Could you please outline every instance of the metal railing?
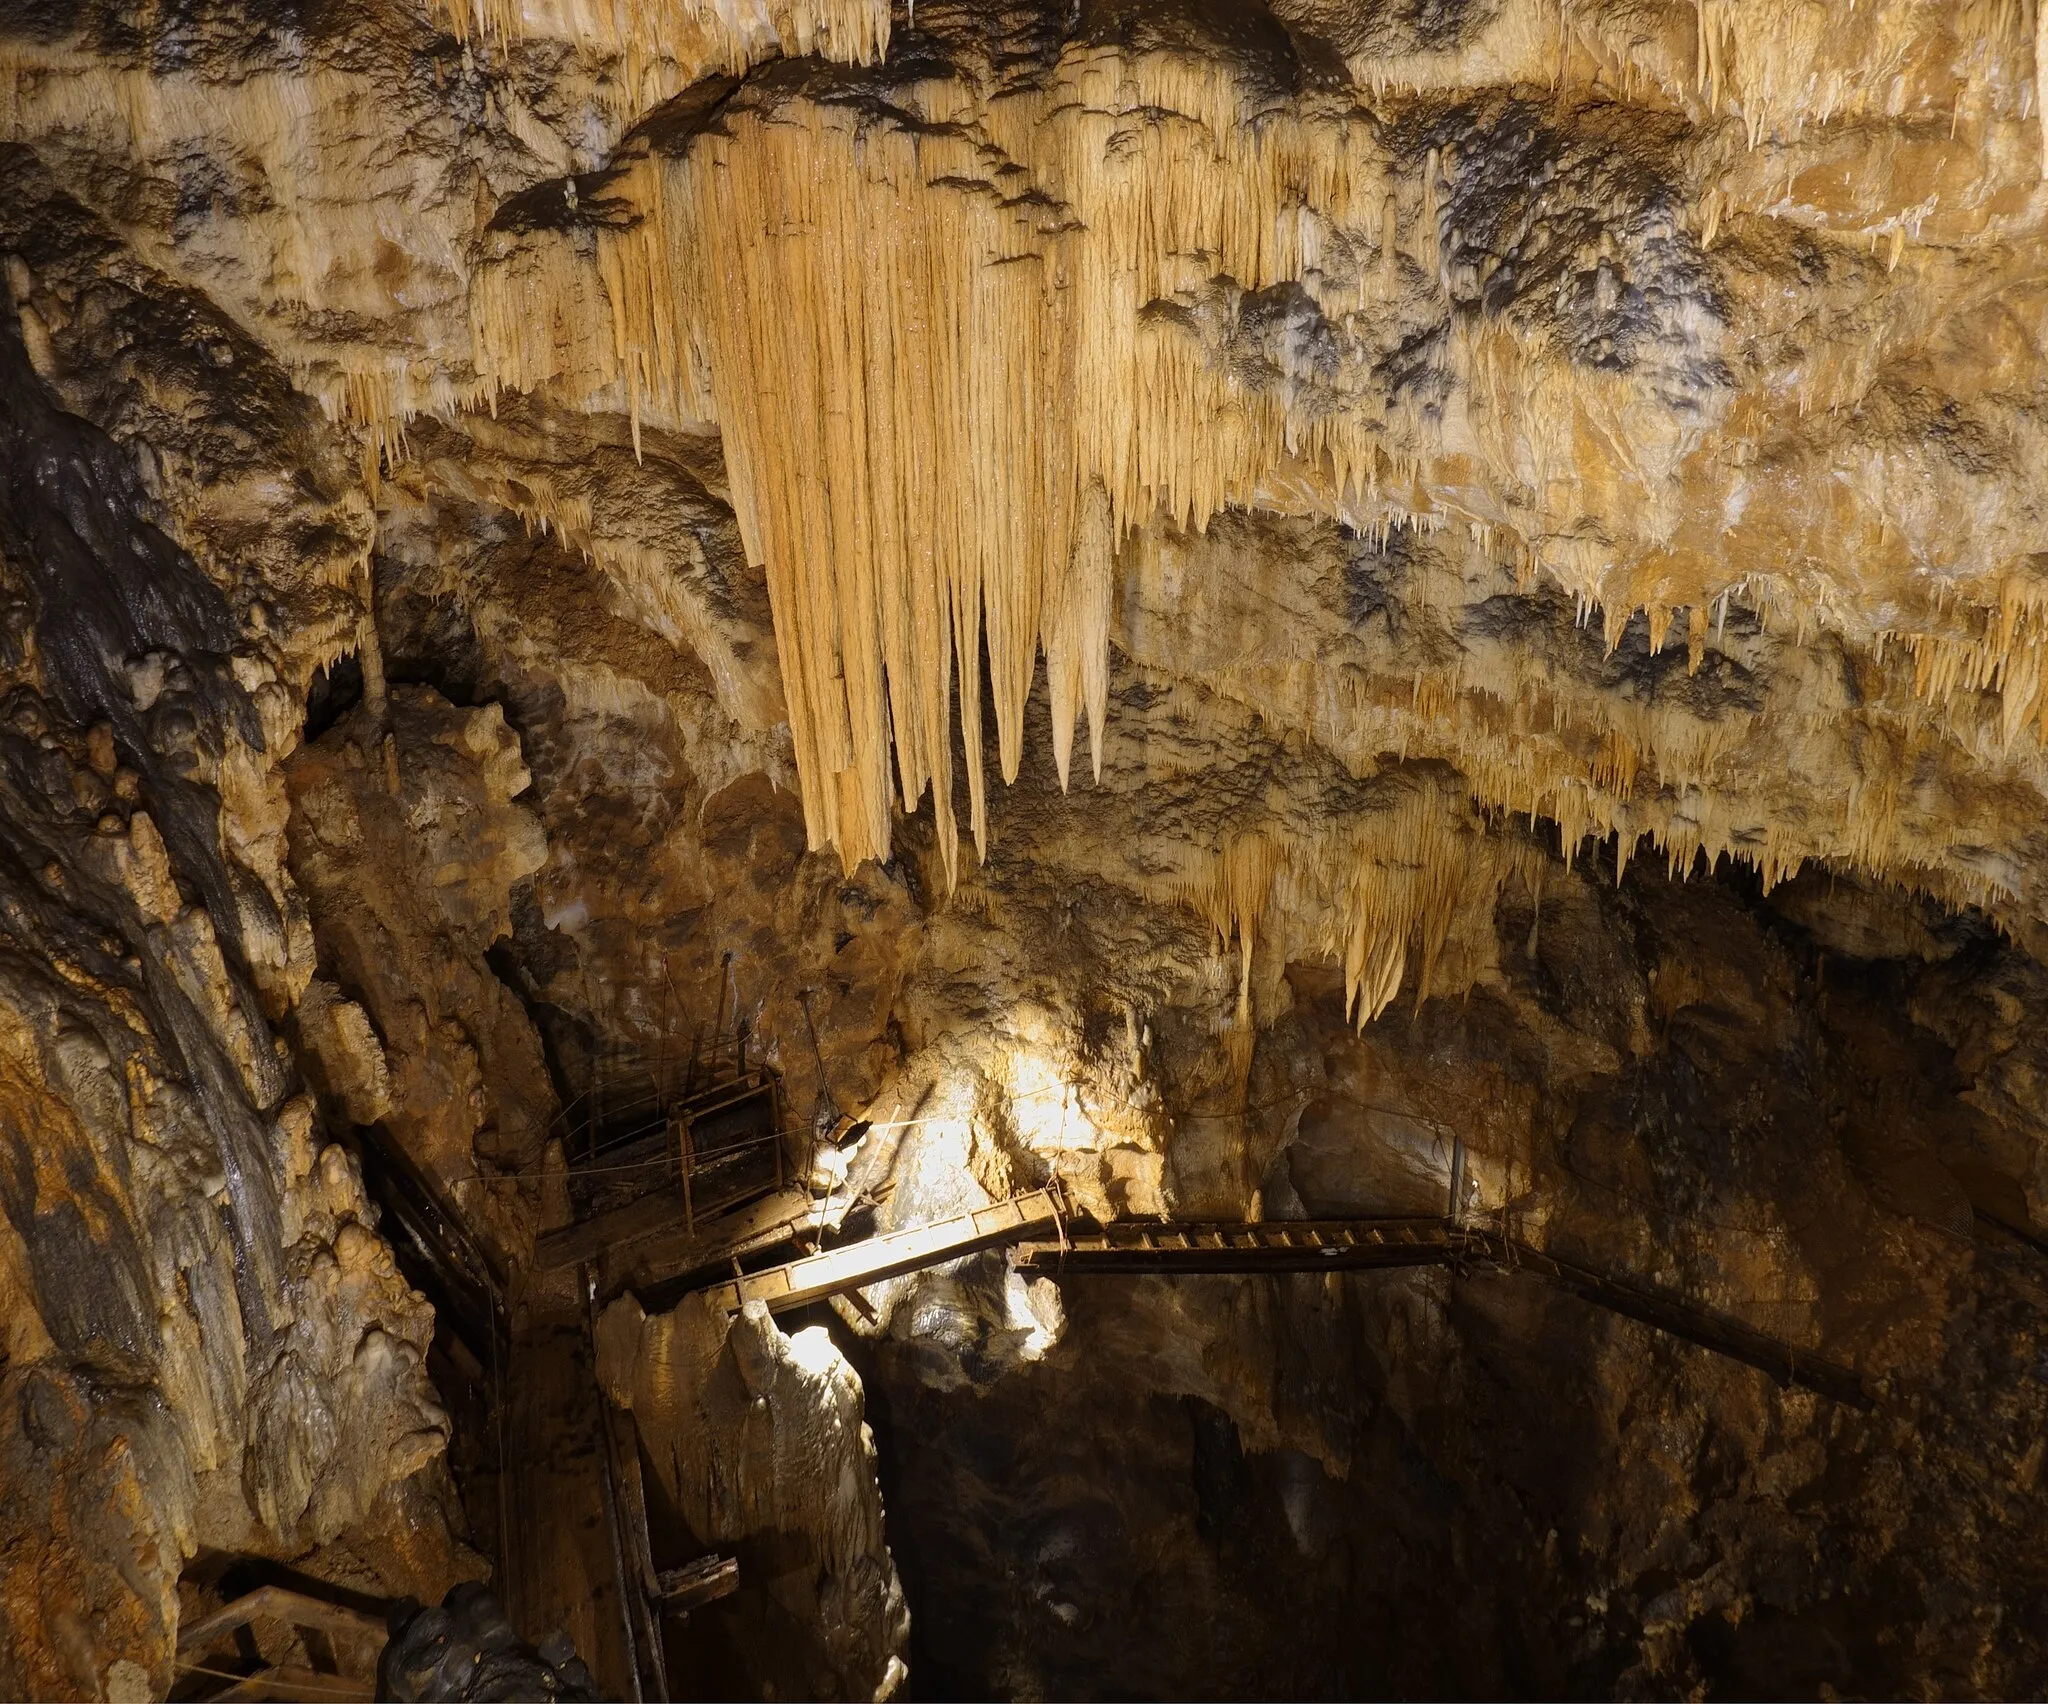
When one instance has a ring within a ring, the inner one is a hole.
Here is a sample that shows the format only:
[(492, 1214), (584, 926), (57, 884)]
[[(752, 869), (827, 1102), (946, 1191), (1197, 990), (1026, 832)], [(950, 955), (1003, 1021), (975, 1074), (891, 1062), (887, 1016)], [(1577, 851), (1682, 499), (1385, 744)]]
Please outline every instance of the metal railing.
[[(653, 1053), (619, 1052), (595, 1062), (591, 1084), (564, 1103), (549, 1128), (568, 1156), (570, 1184), (583, 1183), (586, 1197), (599, 1179), (645, 1181), (646, 1188), (628, 1191), (635, 1197), (680, 1185), (684, 1222), (693, 1233), (700, 1212), (727, 1212), (787, 1187), (793, 1163), (799, 1177), (809, 1177), (815, 1160), (816, 1133), (785, 1125), (779, 1074), (758, 1061), (754, 1038), (743, 1020), (723, 1029), (724, 1001), (722, 991), (717, 1024), (694, 1035), (687, 1053), (661, 1046)], [(623, 1157), (659, 1138), (662, 1151), (646, 1158)], [(750, 1161), (763, 1155), (772, 1159), (772, 1175), (758, 1175)], [(745, 1118), (748, 1102), (763, 1102), (759, 1119)], [(729, 1128), (735, 1120), (755, 1128)]]

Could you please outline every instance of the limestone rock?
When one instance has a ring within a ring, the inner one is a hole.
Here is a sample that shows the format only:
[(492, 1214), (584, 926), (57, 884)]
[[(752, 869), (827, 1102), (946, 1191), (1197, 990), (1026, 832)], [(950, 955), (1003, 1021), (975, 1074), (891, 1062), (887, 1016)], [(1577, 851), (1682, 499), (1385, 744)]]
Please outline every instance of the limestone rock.
[(634, 1413), (656, 1472), (692, 1530), (710, 1544), (738, 1545), (742, 1567), (773, 1574), (759, 1622), (746, 1629), (747, 1660), (778, 1691), (884, 1699), (894, 1695), (904, 1676), (909, 1621), (884, 1535), (872, 1439), (862, 1418), (861, 1383), (822, 1327), (785, 1335), (758, 1302), (734, 1317), (714, 1313), (693, 1300), (669, 1314), (648, 1318), (629, 1300), (613, 1304), (599, 1327), (599, 1375), (613, 1400)]
[[(934, 1693), (2031, 1693), (2042, 1690), (2040, 1253), (2048, 1244), (2041, 1009), (2048, 1000), (2045, 14), (2010, 0), (1365, 0), (772, 0), (413, 0), (0, 5), (0, 1475), (0, 1692), (123, 1698), (163, 1690), (206, 1555), (281, 1561), (370, 1593), (428, 1598), (513, 1550), (497, 1315), (582, 1343), (591, 1280), (639, 1279), (631, 1259), (537, 1273), (535, 1239), (575, 1224), (576, 1111), (666, 1085), (715, 1030), (780, 1078), (787, 1165), (810, 1168), (818, 1236), (901, 1228), (1045, 1184), (1101, 1218), (1465, 1214), (1854, 1372), (1867, 1414), (1507, 1273), (1026, 1282), (999, 1253), (878, 1283), (825, 1327), (604, 1298), (602, 1373), (637, 1419), (679, 1544), (742, 1550), (734, 1689), (879, 1696), (903, 1682), (910, 1610)], [(413, 1289), (362, 1164), (389, 1153), (479, 1245), (489, 1353)]]

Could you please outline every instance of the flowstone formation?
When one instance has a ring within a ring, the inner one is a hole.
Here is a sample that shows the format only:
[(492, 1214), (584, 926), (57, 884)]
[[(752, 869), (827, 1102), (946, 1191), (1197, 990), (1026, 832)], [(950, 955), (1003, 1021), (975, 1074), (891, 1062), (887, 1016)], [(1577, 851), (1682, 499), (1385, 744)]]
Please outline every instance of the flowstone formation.
[[(2048, 1011), (2048, 9), (2020, 0), (923, 0), (0, 0), (0, 1671), (8, 1696), (202, 1696), (254, 1659), (178, 1642), (248, 1581), (431, 1604), (488, 1577), (493, 1639), (581, 1658), (607, 1694), (2018, 1694), (2048, 1687), (2043, 1577)], [(890, 1271), (802, 1312), (711, 1300), (762, 1262), (914, 1234), (1042, 1192), (1074, 1226), (1439, 1220), (1595, 1276), (1575, 1292), (1516, 1269), (1079, 1276), (998, 1249)], [(674, 1088), (759, 1074), (779, 1119), (758, 1197), (609, 1208), (645, 1169), (695, 1164)], [(267, 1622), (249, 1644), (278, 1669), (333, 1669), (318, 1642)]]

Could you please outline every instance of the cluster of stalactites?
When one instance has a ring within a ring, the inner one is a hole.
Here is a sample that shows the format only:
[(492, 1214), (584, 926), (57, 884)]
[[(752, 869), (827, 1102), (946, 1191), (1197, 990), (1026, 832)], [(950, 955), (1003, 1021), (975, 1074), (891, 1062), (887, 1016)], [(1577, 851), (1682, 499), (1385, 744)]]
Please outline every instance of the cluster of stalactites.
[(777, 52), (798, 57), (818, 56), (851, 64), (878, 64), (887, 54), (891, 28), (888, 0), (431, 0), (431, 8), (443, 25), (464, 40), (474, 36), (506, 46), (530, 39), (567, 41), (616, 58), (622, 75), (613, 96), (622, 110), (638, 111), (669, 97), (698, 78), (714, 72), (739, 72)]
[(1251, 289), (1300, 275), (1314, 209), (1391, 234), (1398, 216), (1389, 164), (1364, 127), (1284, 115), (1244, 128), (1229, 77), (1204, 64), (1075, 51), (1050, 87), (989, 102), (969, 124), (866, 125), (850, 111), (817, 104), (731, 114), (678, 160), (641, 159), (621, 188), (646, 215), (632, 228), (595, 235), (607, 326), (567, 238), (485, 268), (473, 297), (479, 369), (489, 382), (623, 388), (628, 405), (719, 419), (745, 548), (767, 573), (810, 837), (853, 863), (888, 852), (895, 794), (911, 809), (931, 786), (950, 870), (953, 860), (951, 705), (958, 697), (976, 842), (987, 834), (981, 722), (984, 653), (1002, 775), (1015, 778), (1036, 657), (1046, 656), (1063, 780), (1075, 722), (1085, 709), (1098, 755), (1106, 689), (1110, 565), (1117, 540), (1161, 511), (1194, 528), (1286, 468), (1308, 464), (1337, 492), (1372, 493), (1394, 466), (1372, 418), (1294, 415), (1283, 398), (1238, 386), (1198, 339), (1147, 318), (1146, 306), (1225, 274)]
[(1252, 976), (1259, 932), (1273, 919), (1312, 921), (1309, 937), (1285, 943), (1289, 949), (1307, 949), (1344, 967), (1347, 1016), (1361, 1028), (1391, 1005), (1413, 965), (1413, 991), (1418, 1005), (1438, 989), (1445, 949), (1460, 920), (1491, 919), (1495, 897), (1511, 878), (1540, 883), (1544, 857), (1534, 843), (1488, 831), (1462, 792), (1422, 783), (1404, 788), (1383, 806), (1348, 816), (1306, 836), (1259, 830), (1230, 838), (1213, 854), (1196, 858), (1188, 873), (1158, 882), (1158, 898), (1193, 905), (1213, 926), (1219, 948), (1236, 943), (1241, 964), (1237, 1016), (1240, 1027), (1252, 1021)]
[[(383, 345), (359, 335), (333, 336), (325, 327), (374, 327), (459, 281), (453, 248), (431, 214), (411, 221), (395, 243), (386, 206), (423, 197), (424, 174), (414, 156), (386, 144), (379, 104), (390, 96), (368, 73), (316, 62), (300, 68), (251, 70), (229, 85), (182, 67), (110, 63), (67, 45), (0, 41), (0, 141), (88, 137), (94, 153), (123, 153), (138, 165), (170, 157), (233, 160), (236, 177), (262, 189), (243, 198), (261, 213), (210, 211), (232, 220), (232, 241), (217, 231), (192, 245), (202, 256), (223, 249), (220, 272), (249, 291), (240, 299), (210, 280), (223, 304), (265, 338), (330, 417), (362, 428), (362, 467), (367, 484), (405, 454), (405, 424), (417, 414), (467, 408), (489, 394), (459, 379), (461, 349)], [(130, 234), (141, 255), (176, 276), (189, 270), (179, 232), (157, 233), (145, 227)]]
[[(1268, 730), (1295, 730), (1357, 774), (1370, 774), (1386, 755), (1444, 762), (1490, 812), (1555, 822), (1567, 866), (1593, 841), (1611, 842), (1618, 881), (1646, 837), (1675, 879), (1726, 856), (1754, 865), (1767, 891), (1810, 859), (2005, 916), (2019, 896), (2019, 871), (1981, 850), (1993, 823), (2042, 784), (2042, 753), (2022, 722), (2039, 689), (2042, 652), (2036, 598), (2015, 582), (1968, 652), (1930, 639), (1887, 661), (1881, 644), (1857, 666), (1853, 700), (1843, 701), (1841, 659), (1801, 644), (1785, 645), (1772, 668), (1696, 689), (1624, 691), (1581, 665), (1588, 652), (1463, 622), (1475, 593), (1505, 573), (1480, 527), (1403, 553), (1400, 637), (1374, 620), (1347, 632), (1326, 610), (1297, 622), (1295, 609), (1335, 595), (1336, 558), (1309, 561), (1277, 598), (1238, 589), (1236, 564), (1247, 559), (1238, 527), (1204, 538), (1155, 525), (1130, 539), (1119, 556), (1120, 642), (1135, 664), (1199, 684), (1187, 737), (1197, 745), (1225, 746), (1251, 710)], [(1726, 600), (1681, 612), (1652, 608), (1646, 636), (1652, 653), (1681, 642), (1696, 673), (1710, 643), (1727, 655)], [(1623, 635), (1609, 608), (1605, 647), (1611, 653)], [(1755, 664), (1760, 635), (1734, 649)], [(1742, 618), (1750, 631), (1769, 611), (1749, 607)]]
[(1808, 4), (1805, 0), (1695, 0), (1695, 87), (1710, 108), (1740, 115), (1752, 147), (1842, 118), (1892, 117), (1933, 100), (1952, 100), (1957, 109), (1974, 90), (1993, 93), (2018, 81), (2025, 54), (2028, 16), (2035, 13), (2036, 45), (2048, 40), (2048, 12), (2017, 0), (1876, 0), (1844, 8)]
[[(732, 111), (679, 160), (640, 153), (612, 188), (638, 222), (517, 242), (479, 270), (472, 298), (477, 367), (485, 383), (609, 395), (629, 410), (720, 422), (745, 547), (767, 573), (810, 838), (853, 862), (887, 854), (893, 808), (931, 789), (950, 870), (954, 862), (952, 702), (959, 702), (974, 834), (986, 834), (981, 722), (984, 660), (1003, 775), (1015, 776), (1036, 656), (1046, 657), (1061, 778), (1082, 709), (1100, 746), (1114, 553), (1158, 516), (1197, 530), (1225, 505), (1307, 501), (1370, 529), (1446, 500), (1420, 472), (1440, 449), (1364, 397), (1309, 409), (1284, 384), (1244, 387), (1186, 306), (1222, 277), (1246, 289), (1304, 279), (1327, 314), (1384, 312), (1440, 268), (1437, 159), (1400, 177), (1369, 124), (1307, 102), (1247, 120), (1240, 90), (1213, 64), (1075, 47), (1045, 88), (986, 99), (958, 82), (921, 85), (916, 127), (809, 101)], [(1569, 848), (1587, 834), (1653, 832), (1676, 868), (1728, 850), (1776, 877), (1813, 855), (1885, 862), (1898, 854), (1894, 791), (1874, 782), (1839, 835), (1797, 843), (1704, 817), (1701, 802), (1727, 742), (1711, 730), (1637, 726), (1626, 715), (1547, 746), (1518, 724), (1452, 752), (1488, 804), (1556, 816)], [(1465, 423), (1486, 484), (1571, 493), (1607, 477), (1643, 499), (1622, 505), (1648, 535), (1668, 533), (1690, 436), (1672, 433), (1663, 402), (1629, 378), (1585, 370), (1499, 322), (1457, 324), (1450, 349), (1473, 407)], [(1693, 668), (1727, 588), (1640, 586), (1562, 531), (1523, 548), (1527, 578), (1546, 571), (1603, 614), (1610, 649), (1636, 606), (1661, 650), (1680, 607)], [(2004, 689), (2006, 732), (2047, 716), (2036, 623), (2007, 617), (1974, 640), (1912, 639), (1923, 700), (1988, 685)], [(1349, 751), (1379, 715), (1338, 710), (1327, 683), (1308, 693), (1313, 725)], [(1602, 422), (1615, 465), (1586, 472), (1582, 415)], [(1440, 686), (1418, 674), (1402, 727), (1422, 726)], [(1321, 249), (1341, 231), (1346, 263), (1326, 270)], [(1762, 613), (1774, 596), (1767, 572), (1747, 599)]]

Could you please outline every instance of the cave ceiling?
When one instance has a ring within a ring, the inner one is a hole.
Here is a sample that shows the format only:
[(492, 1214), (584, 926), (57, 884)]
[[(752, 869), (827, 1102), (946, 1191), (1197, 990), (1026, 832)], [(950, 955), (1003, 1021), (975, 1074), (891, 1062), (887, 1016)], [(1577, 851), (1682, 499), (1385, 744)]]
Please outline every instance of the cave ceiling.
[[(1731, 855), (1775, 881), (1812, 860), (1983, 908), (2015, 928), (2037, 911), (2044, 697), (2038, 423), (2042, 153), (2030, 17), (2020, 4), (1603, 4), (960, 7), (476, 4), (11, 9), (2, 115), (39, 187), (222, 316), (357, 446), (362, 475), (336, 494), (364, 548), (383, 514), (453, 491), (514, 512), (602, 565), (644, 625), (691, 646), (744, 737), (783, 727), (812, 846), (886, 858), (901, 810), (931, 810), (950, 881), (961, 834), (987, 852), (990, 786), (1038, 743), (1101, 786), (1113, 673), (1161, 679), (1366, 781), (1399, 760), (1449, 766), (1481, 819), (1651, 844), (1676, 873)], [(1383, 811), (1268, 800), (1181, 852), (1180, 878), (1232, 931), (1258, 926), (1270, 865), (1296, 929), (1349, 951), (1357, 990), (1389, 933), (1381, 863), (1434, 856)], [(745, 588), (675, 570), (649, 439), (686, 440), (738, 525)], [(57, 385), (93, 384), (63, 359), (80, 283), (24, 240), (9, 267), (30, 354)], [(245, 647), (294, 687), (348, 641), (333, 621), (248, 630)], [(227, 524), (197, 471), (163, 465), (160, 501), (196, 539)], [(579, 452), (627, 422), (636, 472)]]

